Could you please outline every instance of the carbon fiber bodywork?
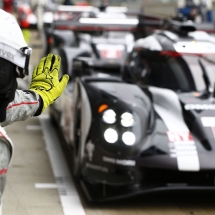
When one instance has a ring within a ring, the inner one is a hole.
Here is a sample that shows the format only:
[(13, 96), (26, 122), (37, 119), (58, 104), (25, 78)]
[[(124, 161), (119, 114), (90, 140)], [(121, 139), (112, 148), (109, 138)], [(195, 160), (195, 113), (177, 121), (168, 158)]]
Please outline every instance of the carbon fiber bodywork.
[[(200, 101), (192, 93), (188, 94), (187, 93), (178, 95), (170, 90), (153, 87), (147, 87), (141, 88), (136, 85), (124, 83), (116, 79), (83, 78), (81, 79), (77, 78), (73, 86), (73, 95), (78, 96), (72, 98), (71, 106), (67, 107), (67, 111), (74, 110), (81, 98), (81, 127), (78, 128), (74, 126), (77, 115), (77, 111), (72, 111), (74, 115), (69, 114), (64, 110), (56, 111), (59, 106), (53, 105), (51, 109), (51, 114), (59, 117), (57, 113), (61, 113), (59, 118), (55, 118), (60, 122), (65, 123), (60, 125), (67, 141), (68, 147), (72, 148), (76, 145), (80, 161), (79, 165), (81, 184), (89, 200), (103, 201), (117, 198), (121, 198), (143, 193), (167, 190), (214, 190), (215, 158), (214, 147), (215, 149), (214, 132), (213, 127), (207, 127), (203, 119), (214, 119), (214, 110), (204, 110), (200, 111), (184, 109), (191, 100), (194, 106), (194, 99), (197, 105)], [(115, 110), (117, 117), (117, 122), (113, 125), (109, 125), (102, 121), (102, 116), (103, 112), (98, 113), (98, 109), (103, 104), (107, 104), (109, 109)], [(133, 113), (135, 120), (134, 128), (124, 128), (120, 123), (120, 116), (127, 111)], [(121, 138), (123, 133), (128, 130), (132, 131), (136, 136), (136, 140), (134, 146), (126, 146)], [(108, 128), (112, 128), (116, 130), (119, 137), (117, 141), (113, 144), (107, 142), (104, 137), (104, 133)], [(211, 105), (213, 109), (213, 101), (209, 98), (203, 101), (201, 99), (202, 104)], [(77, 146), (75, 134), (81, 130), (81, 136)], [(97, 192), (92, 192), (92, 190), (97, 190)]]
[[(157, 31), (148, 37), (136, 41), (132, 52), (130, 53), (124, 68), (118, 74), (110, 65), (105, 65), (91, 56), (73, 57), (69, 72), (71, 80), (65, 93), (51, 106), (51, 113), (59, 124), (68, 145), (73, 151), (71, 155), (74, 173), (79, 180), (89, 200), (102, 201), (127, 197), (143, 193), (175, 190), (214, 191), (215, 185), (215, 103), (213, 86), (214, 82), (213, 68), (214, 62), (204, 56), (208, 54), (215, 54), (214, 39), (205, 33), (194, 31), (194, 27), (181, 29), (178, 25), (176, 32), (164, 30)], [(124, 113), (130, 113), (134, 122), (130, 125), (125, 127), (122, 121)], [(110, 122), (104, 120), (105, 110), (114, 111), (114, 120)], [(106, 138), (106, 133), (108, 129), (112, 131), (111, 135), (116, 138), (111, 140)], [(181, 53), (182, 49), (189, 54), (188, 58)], [(201, 54), (191, 52), (193, 46)], [(129, 135), (124, 139), (125, 133)], [(133, 138), (132, 142), (129, 138)]]

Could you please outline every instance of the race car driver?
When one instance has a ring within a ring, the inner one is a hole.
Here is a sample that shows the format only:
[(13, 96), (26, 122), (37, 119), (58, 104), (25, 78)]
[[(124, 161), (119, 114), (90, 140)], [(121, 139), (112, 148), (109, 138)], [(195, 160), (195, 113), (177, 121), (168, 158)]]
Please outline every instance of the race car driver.
[(13, 0), (3, 0), (3, 10), (4, 10), (10, 13), (13, 13)]
[(39, 63), (35, 68), (32, 75), (32, 78), (29, 90), (17, 90), (17, 83), (16, 78), (23, 78), (28, 72), (28, 66), (31, 50), (26, 43), (20, 28), (15, 19), (12, 15), (0, 9), (0, 28), (4, 30), (0, 30), (0, 126), (0, 201), (1, 206), (1, 198), (4, 190), (7, 170), (12, 156), (13, 149), (13, 145), (10, 139), (7, 135), (3, 127), (16, 121), (25, 120), (33, 116), (38, 116), (52, 103), (60, 96), (67, 84), (69, 78), (66, 74), (59, 80), (58, 75), (60, 64), (60, 58), (58, 55), (50, 54), (46, 57), (41, 59)]
[(197, 23), (208, 22), (213, 22), (213, 11), (212, 0), (178, 0), (177, 3), (178, 9), (178, 13), (179, 15), (183, 15), (185, 17), (189, 20), (191, 20)]
[(105, 12), (105, 11), (109, 4), (109, 0), (101, 0), (100, 4), (98, 8), (99, 8), (101, 12)]

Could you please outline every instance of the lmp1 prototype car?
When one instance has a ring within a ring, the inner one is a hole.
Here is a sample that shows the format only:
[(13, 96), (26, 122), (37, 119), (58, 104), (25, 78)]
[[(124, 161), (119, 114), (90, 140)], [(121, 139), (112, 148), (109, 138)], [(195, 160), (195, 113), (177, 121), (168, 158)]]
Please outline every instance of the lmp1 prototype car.
[(33, 12), (29, 3), (24, 1), (20, 1), (17, 6), (17, 20), (19, 24), (22, 29), (35, 29), (37, 25), (37, 18)]
[[(64, 73), (71, 74), (72, 70), (72, 63), (74, 58), (78, 57), (90, 57), (94, 59), (94, 62), (97, 62), (98, 66), (106, 68), (110, 68), (118, 71), (120, 75), (120, 68), (124, 63), (127, 57), (127, 54), (131, 52), (135, 41), (134, 35), (130, 32), (126, 31), (115, 31), (111, 29), (104, 29), (106, 28), (110, 28), (109, 24), (118, 28), (124, 27), (122, 23), (126, 23), (135, 21), (136, 23), (137, 19), (108, 20), (103, 18), (102, 19), (96, 18), (82, 18), (76, 22), (69, 23), (71, 22), (60, 21), (56, 22), (55, 27), (57, 29), (53, 33), (54, 45), (51, 52), (57, 53), (61, 56), (63, 64), (62, 65)], [(83, 22), (87, 22), (86, 31), (82, 29)], [(77, 23), (81, 24), (79, 28)], [(78, 29), (72, 30), (73, 27)], [(131, 27), (132, 25), (128, 26)]]
[[(46, 39), (47, 44), (44, 45), (48, 47), (46, 53), (49, 53), (53, 44), (55, 47), (59, 47), (63, 45), (67, 46), (78, 46), (79, 41), (88, 40), (90, 39), (84, 39), (80, 37), (81, 29), (73, 28), (77, 25), (80, 26), (81, 22), (80, 18), (96, 18), (105, 20), (112, 19), (110, 20), (126, 19), (127, 17), (125, 13), (127, 8), (111, 7), (107, 7), (106, 12), (101, 12), (98, 8), (90, 6), (73, 6), (57, 5), (51, 8), (50, 7), (46, 8), (45, 13), (44, 11), (44, 16), (48, 22), (44, 20), (44, 31)], [(96, 35), (96, 30), (90, 31), (89, 24), (87, 28), (85, 28), (85, 32), (94, 36), (99, 34), (98, 31)], [(104, 34), (102, 38), (109, 38), (108, 34)], [(125, 36), (121, 34), (122, 40)], [(92, 25), (95, 23), (90, 23)], [(102, 24), (102, 21), (99, 22)], [(101, 31), (100, 34), (101, 37)]]
[[(195, 31), (194, 26), (185, 24), (171, 23), (171, 25), (177, 32), (161, 30), (146, 38), (137, 41), (122, 77), (113, 76), (110, 71), (103, 70), (91, 57), (78, 57), (73, 60), (72, 72), (70, 82), (64, 94), (51, 106), (50, 113), (52, 118), (57, 122), (66, 140), (66, 146), (71, 149), (69, 159), (73, 167), (73, 173), (79, 180), (86, 195), (89, 200), (102, 201), (132, 196), (149, 192), (177, 190), (215, 190), (215, 95), (214, 91), (215, 69), (214, 57), (215, 53), (215, 40), (204, 32)], [(133, 73), (139, 73), (143, 76), (137, 79), (131, 78)]]
[(93, 18), (78, 17), (78, 19), (66, 20), (55, 20), (53, 25), (52, 32), (53, 45), (51, 51), (60, 55), (62, 59), (63, 72), (70, 74), (72, 73), (72, 63), (74, 58), (79, 57), (90, 57), (94, 59), (94, 62), (105, 69), (109, 69), (118, 70), (118, 75), (120, 75), (121, 66), (124, 65), (127, 56), (132, 50), (136, 37), (142, 35), (142, 36), (146, 35), (147, 26), (156, 27), (160, 25), (160, 19), (144, 15), (140, 18), (145, 20), (143, 24), (137, 16), (137, 14), (127, 17), (127, 15), (123, 13), (102, 12), (95, 15), (97, 16)]

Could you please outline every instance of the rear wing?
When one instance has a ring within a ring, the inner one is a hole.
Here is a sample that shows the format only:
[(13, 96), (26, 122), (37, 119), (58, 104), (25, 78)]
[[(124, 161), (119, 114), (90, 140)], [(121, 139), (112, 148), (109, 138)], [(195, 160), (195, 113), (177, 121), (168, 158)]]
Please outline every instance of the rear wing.
[[(53, 24), (54, 29), (63, 30), (69, 30), (82, 32), (105, 31), (114, 31), (137, 32), (142, 32), (146, 31), (151, 32), (155, 30), (162, 29), (165, 21), (165, 19), (150, 16), (146, 15), (138, 15), (138, 17), (136, 18), (119, 19), (117, 20), (93, 18), (82, 18), (82, 17), (77, 20), (55, 20)], [(198, 24), (194, 24), (196, 30), (200, 31), (204, 31), (210, 34), (211, 33), (215, 33), (215, 27), (213, 23), (202, 23)]]
[(45, 9), (46, 12), (54, 12), (52, 13), (61, 12), (72, 12), (70, 13), (77, 12), (91, 12), (98, 13), (99, 11), (99, 9), (95, 7), (91, 6), (73, 6), (59, 5), (55, 5), (51, 7), (50, 6), (46, 6)]
[[(57, 12), (72, 12), (70, 13), (79, 12), (91, 12), (96, 14), (97, 13), (101, 12), (102, 11), (98, 8), (93, 6), (75, 6), (57, 5), (53, 5), (51, 6), (47, 6), (45, 7), (45, 11), (50, 12), (56, 13)], [(130, 10), (126, 7), (118, 7), (108, 6), (105, 11), (107, 13), (123, 13), (127, 15), (134, 15), (139, 13), (138, 11)]]
[[(60, 19), (54, 20), (53, 25), (53, 29), (64, 30), (71, 30), (77, 32), (91, 33), (96, 32), (113, 31), (138, 33), (142, 36), (146, 36), (153, 32), (154, 30), (163, 29), (165, 23), (167, 19), (162, 17), (154, 16), (145, 14), (141, 14), (136, 11), (132, 11), (125, 7), (107, 7), (106, 10), (107, 13), (120, 14), (125, 14), (128, 18), (117, 19), (111, 18), (112, 19), (106, 18), (98, 18), (97, 16), (100, 12), (99, 8), (91, 6), (72, 6), (58, 5), (55, 9), (51, 9), (53, 13), (65, 13), (70, 14), (69, 19)], [(208, 23), (204, 23), (202, 24), (195, 24), (195, 29), (205, 31), (209, 33), (214, 33), (215, 29), (214, 24)], [(87, 16), (83, 16), (84, 12), (89, 14)], [(170, 18), (168, 22), (176, 21)]]
[(59, 30), (71, 30), (75, 32), (82, 33), (91, 33), (106, 32), (110, 31), (123, 32), (130, 32), (134, 34), (140, 33), (143, 36), (145, 36), (152, 32), (153, 30), (162, 28), (161, 27), (163, 22), (160, 18), (151, 17), (142, 15), (137, 15), (137, 17), (135, 18), (115, 19), (93, 18), (85, 18), (81, 17), (77, 20), (55, 20), (53, 24), (53, 28)]

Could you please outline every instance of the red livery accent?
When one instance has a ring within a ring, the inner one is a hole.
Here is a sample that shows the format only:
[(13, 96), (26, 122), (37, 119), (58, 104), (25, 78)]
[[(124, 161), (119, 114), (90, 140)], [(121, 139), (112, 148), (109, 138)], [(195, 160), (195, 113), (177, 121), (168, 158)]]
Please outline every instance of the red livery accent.
[(161, 50), (160, 55), (174, 57), (178, 58), (176, 57), (181, 57), (185, 55), (186, 57), (186, 55), (189, 56), (197, 56), (201, 57), (207, 55), (211, 55), (209, 56), (214, 55), (215, 55), (215, 53), (188, 53), (184, 52), (183, 54), (183, 52), (167, 51), (162, 51)]
[(1, 132), (0, 131), (0, 136), (4, 137), (5, 138), (6, 138), (4, 134)]
[(23, 102), (11, 105), (12, 106), (8, 106), (6, 110), (7, 110), (14, 107), (22, 105), (32, 105), (37, 104), (40, 102), (38, 101), (34, 102)]
[(176, 132), (168, 131), (167, 134), (168, 138), (170, 142), (177, 142), (182, 141), (180, 142), (189, 141), (193, 141), (193, 138), (190, 132)]
[(3, 10), (5, 10), (7, 12), (12, 14), (13, 12), (13, 1), (11, 0), (3, 0)]
[(111, 50), (101, 50), (102, 59), (103, 58), (107, 58), (118, 59), (122, 57), (122, 51), (118, 50), (113, 50), (115, 49)]
[(7, 169), (4, 169), (4, 168), (0, 170), (0, 175), (2, 175), (7, 173)]

